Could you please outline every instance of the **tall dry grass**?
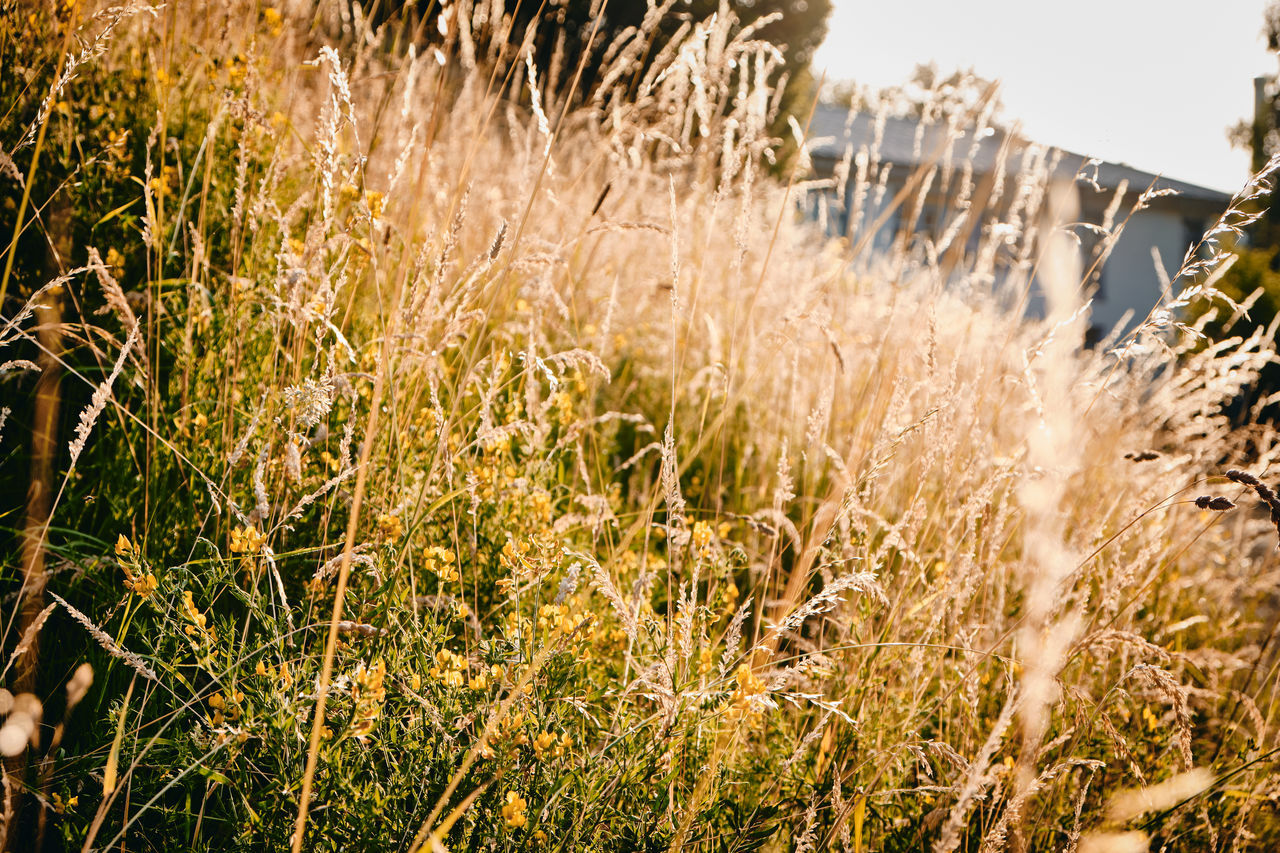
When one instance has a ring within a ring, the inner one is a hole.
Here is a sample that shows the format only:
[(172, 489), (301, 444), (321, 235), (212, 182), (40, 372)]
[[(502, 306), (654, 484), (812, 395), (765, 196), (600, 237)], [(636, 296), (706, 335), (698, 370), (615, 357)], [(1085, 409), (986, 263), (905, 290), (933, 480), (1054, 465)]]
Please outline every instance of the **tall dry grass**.
[[(454, 3), (430, 45), (407, 50), (403, 21), (375, 31), (346, 4), (215, 4), (192, 16), (173, 7), (35, 12), (51, 47), (27, 86), (5, 86), (16, 122), (0, 138), (16, 193), (66, 196), (87, 240), (57, 257), (52, 287), (27, 256), (17, 267), (0, 342), (25, 355), (2, 386), (17, 410), (56, 362), (79, 427), (61, 426), (46, 523), (12, 535), (51, 564), (48, 600), (8, 563), (6, 644), (44, 675), (5, 707), (7, 842), (105, 849), (169, 848), (766, 849), (1266, 849), (1274, 840), (1275, 530), (1262, 489), (1277, 452), (1270, 426), (1234, 427), (1221, 411), (1274, 356), (1268, 334), (1204, 344), (1181, 310), (1214, 298), (1213, 273), (1230, 260), (1220, 242), (1249, 218), (1237, 206), (1146, 322), (1125, 339), (1086, 349), (1086, 277), (1055, 217), (1070, 217), (1049, 156), (1001, 178), (1012, 204), (969, 255), (905, 237), (878, 255), (863, 231), (834, 241), (796, 212), (826, 186), (809, 175), (804, 152), (777, 166), (778, 52), (725, 15), (651, 45), (664, 5), (638, 30), (599, 46), (608, 59), (595, 89), (560, 87), (577, 69), (540, 73), (495, 3)], [(51, 432), (24, 416), (1, 435), (12, 469), (39, 462)], [(857, 201), (883, 191), (875, 150), (849, 153)], [(90, 176), (129, 209), (70, 193), (57, 170)], [(65, 726), (50, 734), (63, 682), (86, 657), (97, 674), (66, 686)], [(40, 312), (62, 305), (67, 343), (49, 346)], [(950, 171), (959, 198), (972, 198), (972, 175)], [(657, 59), (638, 81), (626, 73), (648, 49)], [(1044, 317), (1019, 310), (1043, 292)], [(41, 139), (60, 159), (33, 158)]]

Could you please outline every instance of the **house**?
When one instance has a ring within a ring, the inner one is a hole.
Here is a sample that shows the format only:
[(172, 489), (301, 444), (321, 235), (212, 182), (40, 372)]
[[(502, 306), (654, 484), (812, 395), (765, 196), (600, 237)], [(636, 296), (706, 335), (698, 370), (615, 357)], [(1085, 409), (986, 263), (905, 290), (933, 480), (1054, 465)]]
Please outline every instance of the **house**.
[[(860, 252), (883, 253), (894, 247), (924, 251), (946, 274), (971, 268), (991, 226), (1025, 216), (1025, 202), (1048, 183), (1047, 178), (1075, 193), (1075, 221), (1103, 225), (1112, 209), (1111, 222), (1125, 224), (1102, 264), (1100, 233), (1083, 225), (1071, 228), (1079, 237), (1083, 268), (1091, 271), (1084, 284), (1092, 297), (1091, 336), (1106, 335), (1129, 315), (1126, 328), (1144, 318), (1160, 297), (1162, 286), (1151, 249), (1157, 249), (1165, 277), (1174, 277), (1186, 253), (1229, 206), (1229, 194), (1140, 170), (1127, 165), (1093, 160), (1070, 152), (1042, 148), (1002, 129), (949, 128), (945, 123), (922, 124), (918, 119), (869, 114), (820, 104), (810, 124), (811, 154), (817, 177), (828, 179), (822, 191), (811, 196), (810, 213), (822, 222), (829, 234), (845, 236)], [(994, 260), (990, 274), (998, 281), (1018, 264), (1015, 249)], [(1157, 190), (1144, 209), (1128, 215), (1141, 194)], [(980, 212), (980, 221), (958, 215), (966, 208)]]

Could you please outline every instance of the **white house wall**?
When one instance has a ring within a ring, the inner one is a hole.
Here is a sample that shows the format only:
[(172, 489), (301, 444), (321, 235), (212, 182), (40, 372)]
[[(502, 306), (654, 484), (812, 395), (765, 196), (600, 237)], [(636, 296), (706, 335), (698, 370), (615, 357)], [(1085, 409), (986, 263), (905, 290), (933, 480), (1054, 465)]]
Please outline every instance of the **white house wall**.
[(1100, 292), (1095, 295), (1091, 321), (1105, 335), (1121, 321), (1126, 312), (1134, 312), (1125, 329), (1141, 321), (1156, 304), (1161, 295), (1161, 286), (1152, 255), (1152, 246), (1159, 250), (1162, 269), (1170, 279), (1176, 274), (1187, 248), (1187, 231), (1182, 215), (1166, 211), (1146, 210), (1134, 215), (1128, 222), (1105, 267)]

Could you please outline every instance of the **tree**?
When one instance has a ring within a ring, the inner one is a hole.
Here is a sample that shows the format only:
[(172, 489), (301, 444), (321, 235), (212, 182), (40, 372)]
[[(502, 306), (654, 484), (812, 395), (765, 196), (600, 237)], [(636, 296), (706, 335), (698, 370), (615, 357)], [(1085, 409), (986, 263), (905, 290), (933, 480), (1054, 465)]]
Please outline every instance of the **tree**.
[[(519, 46), (534, 26), (533, 57), (539, 74), (559, 91), (566, 92), (581, 64), (581, 78), (573, 97), (584, 98), (598, 84), (610, 45), (629, 28), (640, 28), (648, 15), (657, 17), (647, 49), (635, 59), (633, 79), (638, 81), (660, 50), (662, 45), (686, 25), (704, 22), (723, 11), (731, 13), (744, 28), (772, 18), (761, 26), (756, 36), (777, 46), (784, 52), (789, 95), (809, 90), (805, 82), (813, 53), (824, 38), (832, 0), (649, 0), (643, 3), (632, 0), (503, 0), (503, 8), (514, 24), (509, 29), (493, 27), (488, 35), (504, 35), (508, 48)], [(449, 27), (439, 25), (441, 15), (458, 6), (434, 0), (412, 0), (408, 3), (393, 2), (386, 4), (383, 21), (403, 10), (419, 22), (415, 29), (425, 39), (441, 39)]]
[[(1233, 335), (1247, 336), (1259, 327), (1268, 328), (1280, 312), (1280, 205), (1273, 204), (1273, 196), (1262, 196), (1249, 212), (1262, 213), (1246, 230), (1243, 238), (1228, 248), (1239, 257), (1217, 284), (1218, 289), (1237, 302), (1248, 305), (1248, 316), (1232, 316), (1219, 310), (1219, 316), (1205, 325), (1205, 332), (1211, 338), (1220, 340)], [(1251, 170), (1256, 174), (1264, 169), (1268, 161), (1280, 151), (1280, 86), (1275, 75), (1255, 79), (1255, 108), (1253, 116), (1228, 129), (1227, 134), (1233, 145), (1251, 151)], [(1254, 386), (1234, 407), (1237, 417), (1249, 416), (1255, 402), (1280, 391), (1280, 364), (1273, 363), (1265, 367)], [(1272, 0), (1264, 13), (1263, 33), (1267, 40), (1268, 50), (1280, 58), (1280, 0)], [(1280, 414), (1274, 403), (1258, 415), (1274, 421)]]

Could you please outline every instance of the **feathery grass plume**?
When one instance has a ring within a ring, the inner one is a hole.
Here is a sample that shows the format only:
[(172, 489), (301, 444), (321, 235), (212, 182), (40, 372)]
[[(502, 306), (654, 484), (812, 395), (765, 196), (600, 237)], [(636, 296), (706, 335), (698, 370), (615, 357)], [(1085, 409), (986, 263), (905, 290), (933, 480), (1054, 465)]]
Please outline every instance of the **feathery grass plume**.
[(952, 853), (961, 842), (961, 833), (974, 800), (994, 781), (989, 774), (991, 757), (1000, 746), (1007, 731), (1019, 709), (1020, 698), (1011, 694), (1006, 699), (999, 716), (995, 721), (983, 745), (966, 770), (962, 787), (958, 787), (955, 801), (932, 849), (936, 853)]
[(1106, 817), (1115, 824), (1122, 825), (1150, 812), (1167, 810), (1201, 793), (1211, 786), (1215, 780), (1215, 774), (1207, 768), (1195, 768), (1179, 774), (1157, 784), (1120, 791), (1113, 795), (1107, 804)]
[(97, 247), (88, 247), (88, 266), (95, 274), (104, 293), (106, 304), (98, 313), (114, 311), (127, 331), (131, 331), (138, 325), (138, 321), (123, 290), (103, 261)]
[(75, 437), (70, 443), (70, 468), (74, 468), (82, 452), (93, 427), (111, 395), (114, 382), (119, 375), (130, 352), (139, 339), (140, 335), (139, 327), (135, 324), (129, 331), (128, 335), (107, 378), (95, 388), (89, 404), (79, 415), (79, 421), (75, 429)]
[(39, 633), (51, 613), (56, 606), (56, 603), (48, 605), (40, 611), (23, 632), (22, 636), (10, 656), (1, 675), (8, 672), (18, 658), (30, 651), (37, 639)]
[(628, 640), (635, 643), (638, 629), (635, 615), (630, 607), (622, 597), (605, 568), (595, 560), (586, 555), (576, 553), (572, 555), (578, 559), (590, 570), (593, 583), (601, 592), (610, 604), (621, 623)]
[(1191, 715), (1188, 702), (1188, 690), (1167, 670), (1153, 665), (1140, 663), (1131, 668), (1123, 680), (1139, 677), (1151, 684), (1169, 701), (1173, 711), (1175, 724), (1174, 728), (1175, 742), (1184, 765), (1183, 770), (1190, 772), (1194, 764), (1192, 752), (1192, 728)]
[(137, 673), (152, 681), (159, 681), (158, 677), (142, 658), (118, 645), (107, 633), (100, 628), (86, 615), (70, 604), (57, 594), (50, 591), (48, 594), (85, 628), (99, 645), (112, 656), (122, 661)]
[(1007, 837), (1010, 826), (1021, 819), (1028, 800), (1034, 796), (1063, 774), (1071, 770), (1081, 768), (1089, 771), (1088, 779), (1106, 766), (1104, 761), (1090, 759), (1071, 759), (1042, 771), (1032, 782), (1017, 792), (1004, 808), (998, 821), (985, 835), (980, 850), (985, 853), (1007, 849)]
[(785, 635), (794, 631), (811, 616), (831, 612), (842, 602), (842, 593), (851, 590), (864, 594), (882, 606), (888, 605), (888, 600), (879, 584), (876, 572), (851, 572), (837, 578), (825, 586), (807, 601), (797, 607), (767, 633), (759, 648), (763, 648)]

